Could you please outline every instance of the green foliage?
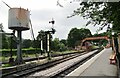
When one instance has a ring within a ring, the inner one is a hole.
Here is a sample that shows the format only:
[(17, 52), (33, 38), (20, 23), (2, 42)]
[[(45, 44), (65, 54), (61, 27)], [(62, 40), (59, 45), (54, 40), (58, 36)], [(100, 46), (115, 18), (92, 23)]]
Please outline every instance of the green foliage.
[(104, 33), (97, 34), (97, 33), (93, 35), (93, 37), (97, 37), (104, 36), (108, 36), (108, 33), (106, 32), (102, 32)]
[[(17, 48), (17, 44), (15, 40), (13, 38), (9, 37), (8, 40), (9, 44), (9, 48), (17, 49), (15, 48)], [(22, 43), (22, 45), (23, 45), (23, 44)]]
[[(43, 49), (46, 50), (47, 48), (47, 35), (46, 35), (44, 30), (41, 30), (37, 36), (37, 40), (39, 44), (39, 48), (41, 44), (40, 41), (41, 39), (43, 42)], [(49, 36), (52, 37), (52, 35)], [(50, 44), (51, 46), (51, 43)]]
[[(102, 45), (107, 46), (105, 45), (109, 42), (107, 40), (103, 39), (101, 40), (95, 40), (91, 42), (95, 43), (99, 43), (100, 47)], [(105, 36), (109, 36), (109, 33), (108, 32), (104, 32), (99, 34), (94, 34), (93, 37), (98, 37)]]
[(15, 42), (12, 37), (6, 35), (4, 30), (3, 29), (2, 24), (0, 24), (0, 32), (3, 32), (1, 33), (0, 34), (0, 39), (2, 43), (2, 45), (1, 43), (2, 49), (15, 48), (17, 48), (16, 40)]
[(35, 48), (40, 48), (40, 41), (36, 40), (32, 40), (31, 43), (32, 43), (32, 47)]
[(63, 51), (67, 50), (66, 46), (62, 43), (61, 43), (57, 46), (59, 46), (59, 51)]
[(2, 67), (9, 67), (13, 65), (10, 64), (2, 64)]
[(77, 45), (78, 45), (81, 40), (87, 37), (91, 37), (92, 35), (89, 29), (85, 29), (83, 28), (79, 29), (75, 28), (72, 28), (69, 33), (68, 36), (67, 42), (68, 46), (73, 48)]
[(101, 29), (100, 27), (101, 31), (105, 26), (110, 27), (110, 24), (112, 24), (112, 30), (117, 31), (115, 32), (119, 32), (120, 30), (120, 25), (119, 27), (120, 23), (119, 24), (120, 18), (119, 20), (120, 16), (120, 9), (119, 11), (120, 7), (120, 2), (82, 2), (81, 4), (80, 2), (80, 7), (76, 10), (74, 12), (72, 16), (79, 15), (86, 19), (90, 19), (86, 25), (93, 24), (94, 24), (94, 27), (97, 23), (97, 25), (101, 25)]
[(66, 47), (67, 45), (67, 40), (63, 39), (59, 41), (61, 42), (59, 43), (63, 43)]
[(55, 51), (65, 51), (67, 49), (64, 43), (60, 42), (59, 38), (55, 38), (52, 42), (51, 45), (51, 49)]
[(3, 49), (7, 49), (8, 48), (8, 44), (5, 34), (2, 34), (2, 47)]
[(45, 31), (41, 30), (38, 35), (37, 38), (37, 40), (39, 40), (43, 39), (45, 35)]
[(59, 48), (58, 44), (60, 43), (58, 38), (55, 38), (52, 42), (51, 46), (52, 45), (51, 49), (57, 51)]
[(0, 25), (0, 30), (1, 34), (0, 32), (0, 38), (2, 42), (1, 44), (0, 42), (1, 46), (0, 47), (4, 49), (8, 48), (8, 44), (6, 36), (5, 36), (2, 23)]
[[(22, 48), (22, 53), (25, 54), (35, 54), (40, 52), (40, 48), (37, 48), (37, 51), (36, 48), (24, 48), (23, 50)], [(10, 49), (2, 49), (2, 51), (1, 50), (0, 52), (2, 52), (2, 57), (3, 56), (8, 56), (9, 58), (10, 54)], [(13, 49), (12, 52), (12, 54), (16, 56), (17, 50), (18, 49)]]
[(30, 39), (24, 39), (22, 44), (23, 46), (21, 47), (26, 48), (30, 48), (32, 43)]

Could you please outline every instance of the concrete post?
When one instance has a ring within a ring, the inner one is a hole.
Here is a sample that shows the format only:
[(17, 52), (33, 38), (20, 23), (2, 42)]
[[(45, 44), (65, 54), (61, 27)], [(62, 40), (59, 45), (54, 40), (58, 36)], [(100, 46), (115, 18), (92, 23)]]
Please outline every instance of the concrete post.
[(23, 63), (22, 54), (22, 44), (21, 46), (22, 38), (22, 34), (21, 33), (23, 32), (20, 31), (16, 31), (18, 32), (17, 35), (18, 36), (17, 39), (17, 53), (16, 64), (22, 64)]
[(49, 53), (49, 32), (47, 35), (47, 50)]
[(43, 40), (41, 38), (41, 54), (42, 56), (43, 48)]
[(51, 34), (47, 33), (47, 48), (48, 60), (50, 60), (50, 35)]

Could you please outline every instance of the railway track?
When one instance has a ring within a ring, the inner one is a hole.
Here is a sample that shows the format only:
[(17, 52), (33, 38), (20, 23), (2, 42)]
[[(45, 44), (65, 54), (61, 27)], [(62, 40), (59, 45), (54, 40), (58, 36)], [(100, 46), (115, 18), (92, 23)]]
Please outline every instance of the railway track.
[(20, 69), (18, 70), (9, 72), (10, 73), (6, 73), (2, 74), (2, 77), (4, 78), (17, 77), (23, 76), (37, 71), (43, 70), (50, 67), (60, 63), (68, 60), (79, 56), (84, 54), (87, 52), (81, 52), (83, 53), (78, 53), (66, 55), (64, 55), (64, 57), (57, 60), (52, 61), (42, 64), (38, 65), (40, 64), (36, 65), (34, 65), (29, 67), (29, 66), (28, 64), (28, 68), (24, 68), (22, 67), (20, 68), (20, 67), (16, 69)]
[[(11, 78), (9, 77), (13, 78), (20, 77), (26, 77), (24, 78), (28, 77), (29, 78), (29, 75), (35, 72), (40, 72), (48, 69), (57, 65), (58, 65), (63, 62), (67, 61), (71, 59), (74, 59), (75, 58), (83, 55), (87, 53), (80, 53), (82, 54), (79, 54), (75, 55), (77, 54), (73, 55), (72, 53), (72, 56), (64, 57), (66, 58), (61, 58), (61, 59), (50, 62), (40, 65), (38, 65), (34, 67), (28, 69), (24, 69), (20, 71), (15, 71), (7, 74), (3, 74), (2, 77), (5, 78)], [(51, 72), (49, 76), (49, 77), (54, 78), (59, 77), (63, 77), (72, 71), (80, 65), (84, 63), (85, 61), (90, 60), (88, 59), (92, 57), (99, 52), (99, 50), (94, 53), (85, 58), (82, 58), (82, 60), (74, 63), (75, 64), (73, 64), (69, 66), (68, 66), (62, 70), (61, 70), (56, 73), (53, 73), (51, 76)], [(43, 76), (45, 76), (44, 74)]]
[[(56, 57), (61, 56), (65, 55), (64, 56), (72, 54), (78, 54), (80, 52), (71, 52), (71, 53), (59, 54), (52, 54), (51, 57)], [(33, 57), (35, 58), (24, 58), (22, 59), (26, 62), (37, 60), (38, 60), (38, 57)], [(9, 62), (7, 61), (3, 61), (2, 64), (9, 64)], [(44, 59), (48, 57), (46, 56), (42, 56), (44, 57), (39, 57), (39, 59)]]
[(47, 78), (45, 77), (50, 78), (58, 78), (66, 76), (66, 75), (75, 69), (79, 66), (81, 65), (88, 60), (98, 53), (100, 52), (100, 50), (96, 50), (98, 51), (95, 51), (91, 53), (90, 52), (87, 56), (87, 54), (82, 56), (84, 56), (82, 59), (81, 56), (76, 58), (81, 60), (75, 61), (76, 59), (73, 60), (73, 58), (71, 62), (69, 59), (69, 62), (65, 64), (65, 61), (64, 64), (62, 63), (53, 67), (46, 70), (40, 71), (34, 74), (28, 76), (27, 78), (32, 77), (34, 77)]
[(57, 73), (52, 75), (52, 76), (49, 77), (52, 78), (62, 78), (66, 76), (67, 75), (80, 66), (90, 59), (101, 51), (102, 50), (99, 50), (89, 56), (85, 58), (84, 58), (81, 60), (72, 65), (61, 71)]

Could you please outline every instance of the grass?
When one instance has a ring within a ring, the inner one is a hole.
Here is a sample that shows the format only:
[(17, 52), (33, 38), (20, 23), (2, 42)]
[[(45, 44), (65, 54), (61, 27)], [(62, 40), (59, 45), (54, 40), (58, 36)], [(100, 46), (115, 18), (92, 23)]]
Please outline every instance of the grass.
[[(41, 55), (39, 54), (35, 55), (37, 54), (27, 54), (23, 53), (23, 58), (32, 57), (33, 58), (39, 56), (37, 55)], [(72, 53), (70, 52), (74, 53), (72, 52), (78, 52), (76, 51), (64, 51), (60, 52), (53, 52), (50, 54), (59, 54)], [(47, 57), (45, 61), (44, 59), (42, 62), (42, 60), (38, 62), (43, 63), (49, 61), (51, 61), (56, 59), (54, 57), (50, 57), (51, 60), (49, 60)], [(1, 58), (0, 56), (0, 60), (4, 61), (7, 60), (8, 61), (10, 57), (6, 57), (2, 56)], [(2, 64), (1, 68), (9, 67), (13, 66), (10, 64)], [(16, 56), (13, 56), (13, 57), (15, 61)], [(45, 54), (42, 55), (45, 56)], [(32, 62), (32, 61), (31, 60), (31, 62)], [(27, 62), (26, 61), (26, 63), (27, 63)]]
[[(1, 55), (0, 60), (1, 61), (6, 61), (7, 60), (8, 61), (10, 57), (11, 56), (7, 55), (8, 53), (6, 52), (9, 52), (11, 50), (9, 49), (0, 49), (0, 54), (1, 52), (0, 57)], [(36, 57), (35, 54), (29, 54), (23, 53), (23, 57)], [(36, 48), (35, 48), (29, 47), (31, 48), (23, 48), (22, 50), (26, 51), (24, 50), (28, 51), (27, 50), (29, 51), (30, 50), (36, 50)], [(12, 49), (12, 51), (17, 51), (17, 49)], [(2, 51), (4, 52), (4, 51), (7, 53), (4, 53), (3, 52), (4, 56), (2, 55)], [(15, 54), (13, 57), (14, 58), (16, 58)], [(37, 48), (38, 51), (40, 48)], [(13, 54), (14, 54), (14, 53), (13, 52)]]
[[(27, 58), (29, 57), (32, 58), (30, 57), (34, 58), (39, 56), (41, 54), (29, 54), (23, 53), (23, 56), (22, 54), (23, 58)], [(78, 52), (76, 51), (63, 51), (61, 52), (53, 52), (50, 54), (63, 54), (73, 52)], [(0, 59), (0, 61), (3, 61), (1, 62), (5, 61), (9, 61), (10, 56), (1, 56)], [(12, 65), (8, 64), (4, 64), (6, 65), (2, 65), (2, 67), (10, 67)], [(15, 58), (14, 59), (15, 61), (16, 57), (15, 55), (11, 57)], [(46, 56), (46, 54), (43, 54), (43, 56)], [(5, 50), (5, 49), (4, 48), (4, 50)], [(26, 48), (26, 50), (27, 50), (27, 49)], [(48, 58), (47, 57), (47, 59), (48, 59)], [(52, 59), (52, 58), (51, 57), (51, 59)]]
[(13, 65), (9, 64), (2, 64), (2, 68), (7, 67), (11, 67)]
[[(27, 54), (23, 53), (23, 58), (32, 57), (33, 57), (33, 58), (37, 56), (34, 54)], [(1, 56), (0, 59), (0, 61), (8, 61), (10, 57), (10, 56), (4, 57), (6, 56)], [(15, 60), (16, 56), (12, 56)]]
[[(29, 54), (23, 53), (22, 57), (23, 55), (23, 58), (32, 57), (33, 57), (33, 58), (38, 56), (39, 55), (41, 54)], [(55, 52), (51, 52), (51, 54), (62, 54), (74, 52), (79, 52), (74, 50), (73, 50), (71, 51), (66, 51), (58, 52), (60, 51)], [(11, 56), (1, 56), (0, 59), (0, 61), (8, 61), (10, 57)], [(25, 48), (22, 50), (31, 50), (36, 48)], [(2, 51), (9, 51), (11, 49), (2, 49)], [(16, 57), (14, 54), (13, 58), (15, 59)], [(12, 50), (17, 50), (15, 49), (14, 49)], [(44, 53), (43, 55), (45, 55)]]
[[(23, 58), (32, 57), (34, 58), (35, 57), (38, 55), (41, 55), (39, 54), (35, 55), (37, 54), (29, 54), (23, 53)], [(62, 52), (53, 52), (50, 54), (63, 54), (73, 52), (77, 52), (75, 51), (64, 51)], [(0, 61), (8, 61), (10, 57), (11, 56), (1, 56), (0, 59)], [(16, 58), (15, 54), (13, 57), (14, 58)], [(45, 55), (44, 53), (43, 55)]]
[[(2, 61), (8, 61), (10, 57), (1, 56), (0, 59), (0, 61), (4, 62)], [(11, 56), (14, 58), (16, 58), (16, 56)]]
[[(37, 50), (35, 49), (40, 50), (40, 48), (35, 48), (29, 47), (31, 48), (22, 48), (22, 50)], [(10, 51), (10, 49), (0, 49), (0, 51)], [(17, 51), (17, 49), (12, 49), (12, 51)]]
[(52, 54), (61, 54), (72, 53), (79, 52), (74, 50), (69, 51), (67, 50), (68, 51), (56, 52), (52, 52)]

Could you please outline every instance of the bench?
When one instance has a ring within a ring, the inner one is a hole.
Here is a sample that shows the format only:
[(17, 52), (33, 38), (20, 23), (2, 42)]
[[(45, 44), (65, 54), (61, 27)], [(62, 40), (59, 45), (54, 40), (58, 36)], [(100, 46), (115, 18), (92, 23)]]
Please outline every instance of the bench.
[(109, 61), (110, 59), (110, 64), (116, 64), (116, 54), (115, 53), (111, 55), (110, 56)]

